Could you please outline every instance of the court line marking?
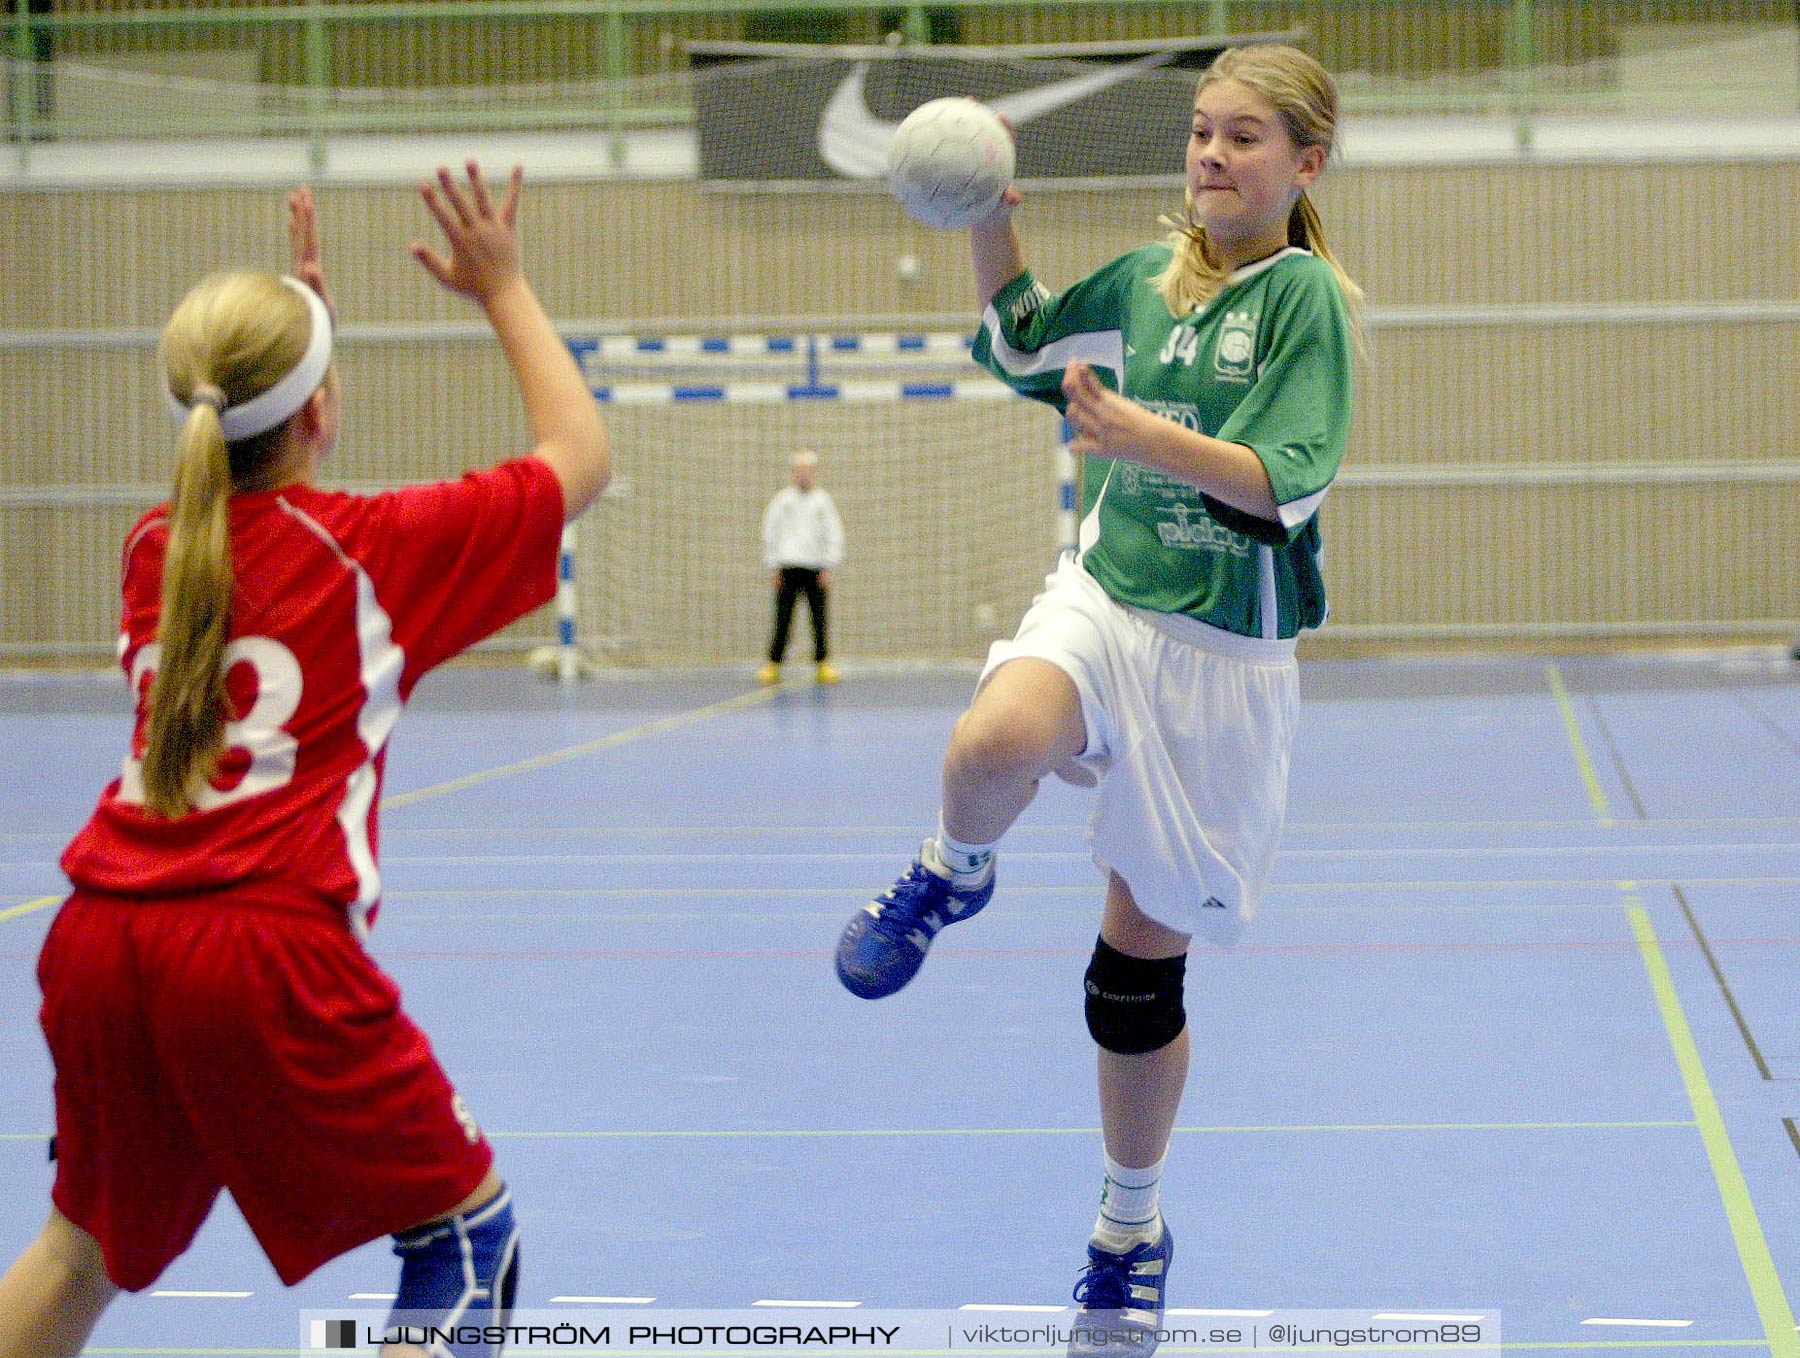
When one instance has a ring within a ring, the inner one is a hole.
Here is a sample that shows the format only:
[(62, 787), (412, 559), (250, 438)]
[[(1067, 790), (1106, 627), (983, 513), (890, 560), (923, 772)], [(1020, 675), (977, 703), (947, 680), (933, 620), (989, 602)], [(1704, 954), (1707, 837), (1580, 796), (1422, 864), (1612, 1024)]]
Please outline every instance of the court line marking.
[[(1097, 1127), (1009, 1128), (694, 1129), (608, 1129), (484, 1130), (489, 1140), (647, 1141), (651, 1140), (852, 1139), (956, 1137), (1025, 1137), (1096, 1136), (1101, 1130)], [(1648, 1119), (1644, 1120), (1337, 1124), (1195, 1125), (1174, 1127), (1175, 1134), (1202, 1135), (1504, 1131), (1574, 1131), (1691, 1130), (1698, 1124), (1691, 1120)], [(0, 1133), (0, 1142), (44, 1142), (46, 1133)]]
[(1581, 733), (1578, 720), (1559, 669), (1553, 662), (1545, 665), (1545, 673), (1550, 690), (1558, 708), (1571, 747), (1590, 800), (1595, 808), (1600, 825), (1608, 828), (1615, 824), (1594, 764)]
[[(1288, 892), (1403, 892), (1542, 889), (1605, 889), (1631, 886), (1785, 887), (1800, 884), (1800, 874), (1706, 876), (1684, 873), (1676, 877), (1641, 873), (1625, 884), (1615, 877), (1527, 877), (1509, 878), (1335, 879), (1274, 881), (1267, 890), (1270, 899)], [(401, 888), (384, 892), (384, 900), (423, 899), (470, 899), (615, 897), (687, 897), (697, 899), (832, 896), (863, 890), (855, 885), (800, 887), (665, 887), (644, 885), (628, 887)], [(1092, 894), (1098, 881), (1058, 885), (1008, 884), (1008, 895)], [(40, 897), (0, 911), (0, 921), (54, 905), (64, 899), (61, 895)], [(1351, 913), (1374, 908), (1352, 903), (1286, 907), (1311, 912)], [(1617, 909), (1616, 903), (1569, 906), (1546, 903), (1516, 907), (1522, 910)], [(1480, 906), (1449, 907), (1466, 911), (1492, 908)], [(1419, 905), (1418, 911), (1434, 911), (1440, 907)]]
[(1621, 787), (1631, 802), (1637, 821), (1641, 822), (1645, 816), (1645, 806), (1626, 766), (1622, 751), (1595, 695), (1589, 694), (1585, 695), (1587, 709), (1600, 732)]
[(1371, 1316), (1372, 1321), (1451, 1322), (1481, 1321), (1487, 1317), (1483, 1313), (1451, 1313), (1378, 1312)]
[[(1772, 1358), (1800, 1358), (1800, 1338), (1757, 1213), (1655, 930), (1639, 893), (1629, 890), (1624, 898), (1628, 916), (1712, 1171), (1743, 1271), (1750, 1286)], [(1557, 666), (1547, 664), (1545, 673), (1563, 716), (1566, 733), (1602, 825), (1612, 824), (1611, 814)]]
[(58, 903), (64, 898), (60, 896), (45, 896), (28, 901), (23, 904), (0, 909), (0, 921), (23, 916)]
[(466, 789), (516, 774), (533, 771), (679, 729), (713, 717), (770, 701), (781, 688), (777, 686), (753, 690), (697, 708), (685, 710), (657, 720), (574, 745), (385, 798), (380, 803), (382, 810), (397, 809), (428, 798)]
[(1738, 691), (1735, 695), (1740, 704), (1750, 710), (1753, 715), (1781, 741), (1794, 751), (1800, 752), (1800, 741), (1774, 718), (1767, 714), (1744, 693)]
[[(380, 803), (381, 810), (397, 809), (431, 797), (462, 790), (519, 773), (528, 772), (679, 729), (716, 716), (769, 701), (779, 688), (754, 690), (579, 744), (385, 798)], [(60, 896), (38, 898), (23, 905), (0, 910), (0, 921), (27, 914), (62, 900)]]
[(553, 1304), (565, 1303), (607, 1305), (647, 1305), (656, 1301), (655, 1297), (624, 1297), (602, 1296), (564, 1295), (550, 1298)]
[(1711, 1165), (1737, 1251), (1765, 1332), (1772, 1358), (1800, 1358), (1800, 1336), (1753, 1203), (1697, 1047), (1647, 910), (1632, 896), (1628, 912), (1670, 1044)]
[[(596, 1129), (485, 1131), (490, 1140), (625, 1140), (852, 1139), (962, 1137), (1097, 1136), (1099, 1127), (996, 1128), (700, 1129)], [(1179, 1125), (1172, 1129), (1175, 1134), (1206, 1135), (1301, 1133), (1367, 1133), (1479, 1131), (1692, 1130), (1698, 1125), (1692, 1120), (1649, 1119), (1645, 1120), (1328, 1124)]]
[[(531, 863), (560, 864), (618, 863), (649, 864), (736, 862), (773, 863), (888, 861), (896, 855), (891, 847), (877, 846), (858, 850), (824, 850), (722, 851), (705, 849), (683, 852), (612, 850), (552, 853), (396, 854), (384, 856), (384, 864), (463, 866), (504, 866)], [(1675, 844), (1616, 843), (1423, 847), (1392, 846), (1291, 849), (1282, 854), (1289, 859), (1357, 860), (1460, 859), (1502, 856), (1508, 858), (1627, 853), (1720, 855), (1762, 851), (1791, 855), (1798, 851), (1793, 841), (1758, 842), (1694, 842)], [(1090, 861), (1091, 853), (1080, 850), (1022, 850), (1003, 854), (1008, 863), (1058, 863)], [(0, 862), (0, 869), (32, 867), (28, 861)]]
[[(1341, 861), (1457, 860), (1502, 857), (1510, 861), (1528, 858), (1602, 854), (1689, 855), (1795, 854), (1798, 846), (1788, 841), (1761, 842), (1694, 842), (1674, 844), (1613, 843), (1609, 844), (1456, 846), (1452, 847), (1349, 847), (1294, 849), (1283, 852), (1286, 859)], [(886, 846), (852, 851), (801, 850), (742, 852), (704, 850), (683, 852), (597, 851), (593, 852), (448, 854), (409, 853), (384, 855), (384, 865), (483, 866), (619, 864), (654, 865), (741, 862), (771, 864), (891, 861), (897, 853)], [(1022, 850), (1004, 854), (1009, 863), (1086, 863), (1091, 854), (1078, 850)], [(0, 871), (23, 871), (42, 866), (33, 860), (0, 860)]]
[[(461, 961), (556, 962), (602, 960), (619, 961), (814, 960), (833, 955), (831, 946), (782, 948), (575, 948), (463, 949), (401, 948), (381, 951), (383, 961)], [(1634, 950), (1633, 942), (1621, 939), (1532, 940), (1460, 942), (1448, 941), (1240, 945), (1229, 952), (1204, 946), (1191, 955), (1196, 960), (1237, 955), (1248, 956), (1327, 955), (1339, 957), (1414, 954), (1486, 954), (1554, 951), (1608, 953)], [(1043, 945), (1026, 947), (952, 947), (939, 950), (944, 957), (1014, 959), (1088, 956), (1092, 948)], [(1739, 947), (1758, 946), (1790, 948), (1800, 944), (1800, 937), (1722, 939)]]
[(249, 1291), (231, 1291), (164, 1289), (152, 1291), (151, 1296), (160, 1298), (179, 1299), (243, 1299), (254, 1295)]
[[(1718, 986), (1760, 1076), (1765, 1082), (1773, 1079), (1772, 1072), (1759, 1047), (1744, 1016), (1733, 991), (1719, 964), (1709, 941), (1687, 899), (1680, 884), (1673, 884), (1672, 891)], [(1728, 940), (1719, 940), (1723, 945)]]
[[(420, 825), (396, 827), (396, 833), (424, 836), (488, 838), (499, 832), (587, 838), (612, 834), (635, 834), (662, 838), (775, 834), (794, 834), (817, 837), (875, 834), (917, 837), (919, 824), (811, 824), (625, 825), (598, 823), (583, 825), (550, 825), (533, 823), (506, 825)], [(1594, 828), (1591, 819), (1485, 819), (1386, 821), (1288, 821), (1284, 834), (1451, 830), (1549, 830)], [(1727, 827), (1783, 829), (1800, 826), (1800, 816), (1647, 817), (1627, 823), (1633, 827), (1653, 829)], [(1062, 825), (1023, 822), (1007, 832), (1009, 837), (1036, 834), (1059, 838), (1085, 833), (1085, 823)], [(67, 842), (68, 831), (0, 831), (0, 842)]]
[[(1782, 886), (1800, 883), (1800, 876), (1698, 877), (1685, 875), (1678, 877), (1644, 876), (1625, 884), (1614, 878), (1418, 879), (1387, 880), (1343, 879), (1277, 882), (1267, 889), (1270, 896), (1286, 891), (1319, 890), (1333, 891), (1492, 889), (1630, 889), (1635, 885)], [(501, 899), (515, 897), (575, 898), (612, 896), (720, 898), (724, 897), (831, 896), (862, 890), (859, 886), (757, 887), (664, 887), (645, 885), (625, 887), (582, 886), (578, 887), (517, 886), (489, 888), (402, 888), (384, 893), (384, 899)], [(1097, 877), (1089, 882), (1054, 885), (1007, 884), (1007, 895), (1094, 894), (1102, 885)], [(1516, 907), (1521, 910), (1549, 910), (1571, 908), (1617, 911), (1618, 901), (1571, 906), (1548, 902)], [(1290, 907), (1313, 911), (1354, 912), (1397, 907), (1342, 903), (1325, 906)], [(1450, 908), (1467, 911), (1510, 907), (1471, 905)]]
[(1694, 1322), (1687, 1319), (1659, 1319), (1637, 1318), (1592, 1317), (1583, 1320), (1579, 1323), (1588, 1326), (1625, 1326), (1683, 1328), (1691, 1326)]

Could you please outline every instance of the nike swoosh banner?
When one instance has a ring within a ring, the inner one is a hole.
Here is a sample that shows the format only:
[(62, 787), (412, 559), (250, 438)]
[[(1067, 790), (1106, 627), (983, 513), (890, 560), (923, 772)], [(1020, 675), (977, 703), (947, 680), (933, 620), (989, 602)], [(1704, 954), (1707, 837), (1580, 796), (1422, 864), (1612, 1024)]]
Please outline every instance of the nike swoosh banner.
[(815, 53), (794, 44), (692, 43), (701, 179), (716, 181), (763, 182), (878, 179), (884, 174), (887, 144), (900, 119), (930, 98), (972, 95), (1012, 118), (1017, 136), (1017, 176), (1023, 179), (1181, 176), (1197, 73), (1236, 38), (1186, 38), (1157, 42), (1028, 48), (1028, 56), (991, 48), (818, 48)]

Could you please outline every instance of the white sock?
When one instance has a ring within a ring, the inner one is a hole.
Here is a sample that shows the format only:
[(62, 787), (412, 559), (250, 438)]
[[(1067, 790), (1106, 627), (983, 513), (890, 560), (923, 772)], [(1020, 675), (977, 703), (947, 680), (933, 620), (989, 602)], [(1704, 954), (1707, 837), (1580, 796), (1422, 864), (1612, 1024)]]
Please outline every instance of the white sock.
[(1124, 1253), (1137, 1243), (1159, 1239), (1162, 1232), (1159, 1204), (1160, 1181), (1167, 1154), (1151, 1166), (1140, 1168), (1126, 1167), (1105, 1155), (1105, 1179), (1093, 1237), (1095, 1242), (1116, 1253)]
[(939, 859), (949, 870), (952, 882), (958, 886), (974, 885), (985, 879), (989, 872), (994, 852), (994, 844), (967, 844), (952, 837), (944, 830), (941, 815), (936, 840)]

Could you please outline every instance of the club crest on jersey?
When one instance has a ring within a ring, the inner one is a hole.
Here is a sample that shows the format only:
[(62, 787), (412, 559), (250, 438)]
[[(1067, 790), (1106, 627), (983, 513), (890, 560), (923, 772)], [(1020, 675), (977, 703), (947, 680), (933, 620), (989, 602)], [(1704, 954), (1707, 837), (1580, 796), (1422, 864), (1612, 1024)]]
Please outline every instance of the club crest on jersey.
[(1215, 352), (1214, 375), (1221, 380), (1235, 382), (1249, 382), (1253, 378), (1258, 312), (1227, 312), (1221, 325)]

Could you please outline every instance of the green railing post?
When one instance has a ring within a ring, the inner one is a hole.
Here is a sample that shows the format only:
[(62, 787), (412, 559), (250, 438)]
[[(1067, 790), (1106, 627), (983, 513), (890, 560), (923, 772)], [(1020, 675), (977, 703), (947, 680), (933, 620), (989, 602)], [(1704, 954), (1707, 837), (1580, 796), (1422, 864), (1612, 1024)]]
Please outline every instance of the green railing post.
[(1534, 141), (1534, 119), (1536, 108), (1535, 74), (1536, 54), (1534, 0), (1511, 0), (1508, 60), (1515, 127), (1515, 144), (1521, 150), (1530, 150)]
[(1210, 0), (1208, 8), (1208, 34), (1223, 35), (1231, 32), (1228, 0)]
[(930, 22), (924, 6), (920, 4), (909, 4), (905, 9), (903, 23), (903, 36), (906, 44), (922, 46), (930, 43)]
[(16, 130), (18, 162), (21, 172), (28, 168), (36, 94), (36, 74), (30, 65), (33, 51), (31, 40), (31, 17), (27, 0), (15, 0), (13, 22), (10, 26), (12, 41), (10, 53), (14, 61), (14, 70), (9, 74), (8, 87), (11, 117)]
[(628, 68), (625, 25), (620, 0), (608, 0), (604, 29), (604, 66), (606, 81), (606, 108), (608, 132), (608, 160), (615, 168), (623, 166), (627, 155), (625, 132), (626, 73)]
[(307, 91), (309, 163), (314, 174), (324, 172), (327, 159), (327, 117), (330, 82), (330, 53), (324, 6), (316, 0), (309, 0), (306, 6), (303, 42), (304, 79)]

